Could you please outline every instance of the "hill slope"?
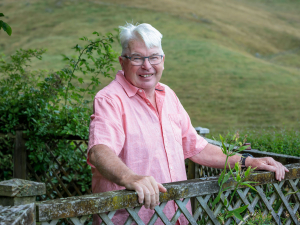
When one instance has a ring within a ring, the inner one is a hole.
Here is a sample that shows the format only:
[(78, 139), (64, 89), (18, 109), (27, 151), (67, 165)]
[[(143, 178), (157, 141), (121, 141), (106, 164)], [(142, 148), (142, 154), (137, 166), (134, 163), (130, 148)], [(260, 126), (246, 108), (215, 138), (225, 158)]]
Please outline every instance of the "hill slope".
[[(194, 126), (200, 126), (207, 127), (216, 132), (234, 128), (250, 128), (274, 126), (300, 129), (300, 106), (299, 102), (300, 88), (300, 1), (290, 1), (276, 0), (272, 1), (220, 0), (205, 1), (191, 0), (182, 1), (178, 0), (156, 0), (152, 1), (128, 0), (80, 1), (76, 0), (54, 1), (43, 1), (31, 0), (26, 2), (14, 0), (3, 0), (0, 7), (2, 12), (9, 17), (4, 20), (12, 26), (13, 32), (11, 38), (0, 30), (0, 52), (10, 54), (19, 48), (34, 48), (41, 47), (49, 49), (42, 62), (33, 61), (33, 68), (43, 68), (55, 70), (63, 67), (60, 54), (74, 55), (74, 51), (70, 48), (79, 42), (78, 38), (84, 36), (92, 37), (92, 31), (111, 32), (115, 28), (128, 22), (150, 23), (164, 35), (163, 42), (163, 48), (166, 55), (165, 69), (162, 81), (171, 87), (175, 91), (191, 117)], [(120, 47), (116, 45), (114, 49), (120, 53)], [(103, 78), (103, 86), (110, 81)]]

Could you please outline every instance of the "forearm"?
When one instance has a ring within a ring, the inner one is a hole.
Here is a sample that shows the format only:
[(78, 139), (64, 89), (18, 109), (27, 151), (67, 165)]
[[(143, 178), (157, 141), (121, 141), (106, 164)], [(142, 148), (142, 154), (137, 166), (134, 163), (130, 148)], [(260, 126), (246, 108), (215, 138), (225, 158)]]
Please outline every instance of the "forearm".
[[(207, 144), (207, 145), (201, 152), (194, 156), (190, 157), (191, 160), (196, 163), (206, 166), (220, 169), (224, 168), (227, 156), (223, 153), (220, 147), (211, 144)], [(240, 161), (241, 157), (241, 155), (237, 154), (238, 155), (231, 156), (228, 158), (227, 165), (229, 164), (232, 168), (234, 167), (235, 163)]]
[(110, 148), (105, 145), (96, 145), (89, 151), (90, 161), (103, 176), (109, 180), (121, 186), (125, 186), (125, 185), (124, 181), (130, 176), (135, 175), (134, 172), (129, 169), (122, 161)]

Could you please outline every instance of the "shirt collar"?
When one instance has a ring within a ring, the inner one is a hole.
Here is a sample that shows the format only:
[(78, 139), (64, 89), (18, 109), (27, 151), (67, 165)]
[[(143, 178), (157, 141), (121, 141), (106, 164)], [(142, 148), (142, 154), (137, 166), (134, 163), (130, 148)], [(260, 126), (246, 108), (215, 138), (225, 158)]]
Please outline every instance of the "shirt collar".
[[(115, 81), (116, 80), (122, 86), (129, 98), (130, 97), (134, 96), (137, 93), (140, 88), (134, 86), (128, 81), (127, 80), (124, 75), (124, 71), (120, 70), (119, 70), (116, 75)], [(155, 87), (155, 89), (156, 91), (165, 92), (165, 88), (162, 84), (158, 83)]]

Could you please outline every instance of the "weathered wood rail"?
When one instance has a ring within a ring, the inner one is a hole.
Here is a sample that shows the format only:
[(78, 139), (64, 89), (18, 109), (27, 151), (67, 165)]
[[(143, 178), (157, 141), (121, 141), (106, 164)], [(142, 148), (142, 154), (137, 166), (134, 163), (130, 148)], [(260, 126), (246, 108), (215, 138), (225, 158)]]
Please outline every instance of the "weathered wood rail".
[[(217, 181), (218, 177), (208, 177), (178, 182), (163, 184), (167, 189), (167, 193), (160, 193), (160, 200), (161, 204), (155, 208), (155, 212), (148, 224), (155, 224), (160, 220), (165, 224), (174, 224), (182, 213), (191, 224), (222, 224), (218, 218), (222, 215), (222, 209), (224, 209), (225, 199), (232, 195), (232, 190), (236, 184), (234, 180), (228, 180), (224, 187), (232, 187), (222, 194), (220, 202), (212, 210), (211, 203), (219, 189)], [(251, 174), (247, 180), (257, 182), (255, 185), (257, 192), (252, 191), (247, 187), (240, 187), (234, 200), (229, 209), (237, 208), (244, 205), (249, 205), (243, 216), (249, 220), (254, 213), (259, 210), (265, 215), (270, 214), (274, 224), (299, 224), (300, 216), (300, 184), (299, 180), (300, 176), (300, 163), (286, 165), (289, 171), (281, 182), (277, 182), (273, 172), (258, 172)], [(139, 224), (145, 224), (139, 217), (138, 212), (143, 205), (138, 203), (138, 199), (137, 195), (134, 191), (122, 190), (81, 196), (36, 202), (36, 221), (44, 225), (52, 225), (59, 224), (60, 219), (67, 218), (70, 224), (81, 225), (89, 223), (91, 214), (98, 214), (103, 221), (103, 224), (113, 224), (112, 219), (116, 211), (120, 209), (126, 209), (128, 213), (128, 218), (125, 224), (131, 224), (132, 220)], [(163, 209), (167, 202), (173, 199), (179, 208), (172, 218), (168, 218), (163, 214)], [(192, 216), (185, 206), (191, 197), (195, 197), (197, 202), (197, 207)], [(225, 224), (233, 224), (231, 223), (241, 224), (239, 220), (235, 218), (229, 218), (222, 222)], [(4, 222), (9, 219), (4, 220), (1, 213), (0, 220), (0, 224), (13, 224)], [(14, 188), (19, 190), (22, 188)]]

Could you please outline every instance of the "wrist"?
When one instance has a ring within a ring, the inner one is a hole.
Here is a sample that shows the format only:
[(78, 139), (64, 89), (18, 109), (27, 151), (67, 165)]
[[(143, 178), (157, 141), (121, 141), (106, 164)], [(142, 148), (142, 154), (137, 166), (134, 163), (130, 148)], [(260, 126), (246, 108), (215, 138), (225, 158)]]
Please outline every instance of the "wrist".
[(251, 160), (252, 162), (253, 157), (252, 155), (248, 153), (245, 153), (241, 155), (240, 163), (242, 168), (245, 167), (249, 167), (251, 164)]

